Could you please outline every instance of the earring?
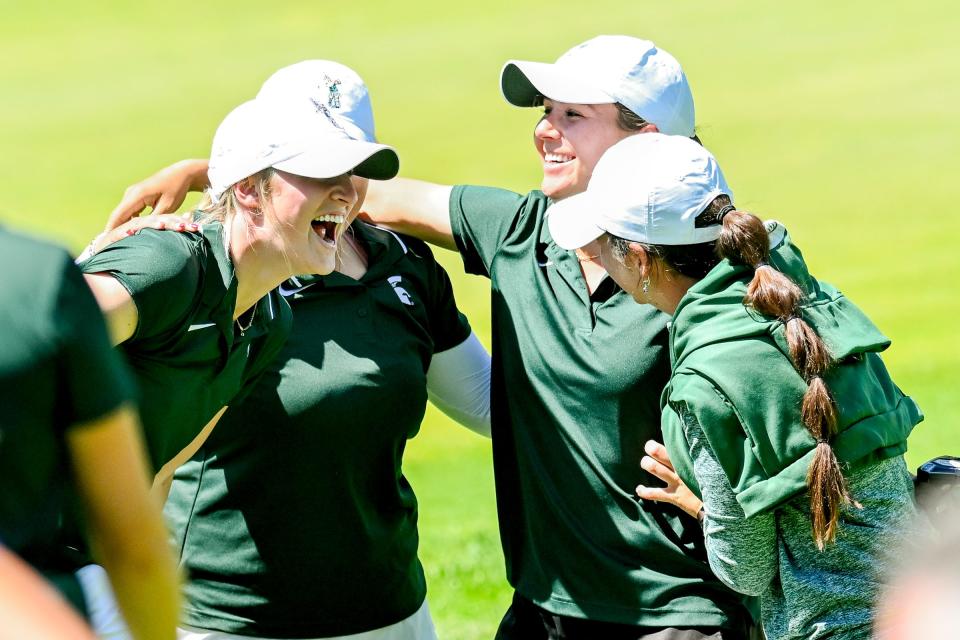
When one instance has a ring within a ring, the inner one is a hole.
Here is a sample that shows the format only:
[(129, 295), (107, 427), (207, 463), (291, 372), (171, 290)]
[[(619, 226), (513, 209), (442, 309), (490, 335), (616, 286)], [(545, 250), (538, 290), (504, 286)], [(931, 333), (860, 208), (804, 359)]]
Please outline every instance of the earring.
[(641, 289), (644, 294), (646, 294), (649, 292), (650, 280), (648, 276), (641, 281)]

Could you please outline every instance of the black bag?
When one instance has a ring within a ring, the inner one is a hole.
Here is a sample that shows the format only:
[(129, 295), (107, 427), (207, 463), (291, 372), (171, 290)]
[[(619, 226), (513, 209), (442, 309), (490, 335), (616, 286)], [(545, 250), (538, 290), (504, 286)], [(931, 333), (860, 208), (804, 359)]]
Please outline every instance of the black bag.
[(960, 513), (960, 458), (953, 456), (940, 456), (923, 464), (918, 468), (915, 480), (915, 489), (916, 501), (920, 508), (932, 516), (948, 512)]

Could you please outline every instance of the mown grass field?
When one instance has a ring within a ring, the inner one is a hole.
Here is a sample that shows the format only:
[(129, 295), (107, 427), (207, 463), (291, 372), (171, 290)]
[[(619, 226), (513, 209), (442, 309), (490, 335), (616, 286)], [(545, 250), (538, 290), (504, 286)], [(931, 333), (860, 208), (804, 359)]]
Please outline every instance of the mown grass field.
[[(960, 10), (944, 0), (893, 3), (816, 1), (805, 3), (580, 2), (526, 3), (492, 0), (474, 5), (435, 1), (287, 2), (65, 2), (30, 3), (0, 0), (0, 182), (0, 221), (54, 238), (78, 251), (99, 228), (127, 185), (179, 158), (206, 156), (215, 126), (231, 107), (254, 95), (260, 83), (276, 68), (305, 58), (332, 58), (355, 67), (371, 86), (380, 137), (400, 150), (404, 175), (438, 181), (489, 184), (525, 191), (539, 185), (538, 165), (530, 140), (537, 112), (509, 107), (498, 94), (497, 72), (508, 57), (551, 61), (571, 45), (599, 33), (627, 33), (652, 39), (681, 59), (694, 89), (701, 137), (720, 159), (742, 207), (786, 222), (815, 272), (838, 285), (864, 308), (895, 343), (885, 358), (901, 387), (918, 400), (928, 417), (911, 438), (911, 466), (941, 452), (960, 453), (960, 335), (960, 235), (959, 126), (960, 58), (955, 32)], [(509, 599), (499, 548), (488, 444), (432, 412), (407, 456), (406, 470), (421, 499), (422, 557), (428, 573), (431, 604), (442, 637), (458, 640), (490, 638)], [(456, 255), (442, 257), (454, 278), (459, 301), (484, 340), (490, 338), (486, 282), (463, 276)]]

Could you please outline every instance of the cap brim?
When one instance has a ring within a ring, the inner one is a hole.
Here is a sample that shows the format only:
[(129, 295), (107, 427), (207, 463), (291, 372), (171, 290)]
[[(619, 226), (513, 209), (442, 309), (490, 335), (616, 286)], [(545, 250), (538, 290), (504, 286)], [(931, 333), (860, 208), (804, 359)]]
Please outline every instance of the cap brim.
[(500, 80), (502, 94), (507, 101), (515, 106), (526, 107), (537, 106), (538, 96), (561, 102), (580, 104), (604, 104), (617, 102), (610, 95), (591, 85), (588, 79), (574, 77), (569, 69), (560, 69), (556, 64), (514, 60), (509, 60), (502, 69)]
[(546, 212), (548, 228), (555, 243), (563, 249), (572, 250), (582, 247), (592, 242), (604, 234), (605, 230), (595, 224), (598, 202), (588, 193), (584, 192), (565, 199), (550, 206)]
[(389, 180), (397, 175), (399, 168), (399, 159), (393, 148), (385, 145), (343, 138), (326, 140), (291, 158), (272, 165), (274, 168), (301, 176), (316, 178), (332, 178), (352, 171), (357, 176), (377, 180)]

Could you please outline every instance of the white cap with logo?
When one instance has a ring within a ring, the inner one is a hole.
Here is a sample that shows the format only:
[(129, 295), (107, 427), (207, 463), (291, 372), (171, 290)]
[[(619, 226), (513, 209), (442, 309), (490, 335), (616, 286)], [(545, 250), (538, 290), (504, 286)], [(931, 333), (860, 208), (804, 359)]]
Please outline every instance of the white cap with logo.
[(675, 58), (649, 41), (622, 35), (601, 35), (576, 46), (563, 54), (554, 64), (515, 60), (507, 61), (501, 72), (501, 90), (506, 100), (515, 106), (528, 107), (536, 106), (538, 96), (566, 103), (589, 104), (620, 103), (648, 122), (655, 124), (661, 133), (694, 137), (695, 113), (692, 93), (683, 70)]
[(367, 87), (360, 76), (352, 69), (337, 62), (326, 60), (306, 60), (282, 68), (266, 79), (256, 98), (286, 101), (290, 107), (321, 115), (333, 114), (352, 138), (376, 143), (373, 112)]
[(232, 111), (219, 126), (213, 140), (208, 173), (212, 195), (217, 199), (233, 184), (264, 169), (271, 167), (297, 175), (315, 178), (332, 178), (351, 171), (358, 176), (380, 180), (392, 179), (398, 172), (399, 160), (395, 151), (389, 146), (352, 138), (332, 115), (318, 117), (288, 105), (284, 101), (255, 99), (242, 104)]
[(585, 192), (567, 198), (551, 206), (547, 212), (548, 229), (558, 246), (570, 250), (586, 245), (607, 233), (629, 240), (655, 245), (686, 245), (710, 242), (718, 238), (721, 228), (719, 223), (697, 228), (694, 220), (719, 195), (734, 196), (713, 154), (689, 138), (652, 133), (643, 133), (630, 136), (610, 147), (598, 162)]

